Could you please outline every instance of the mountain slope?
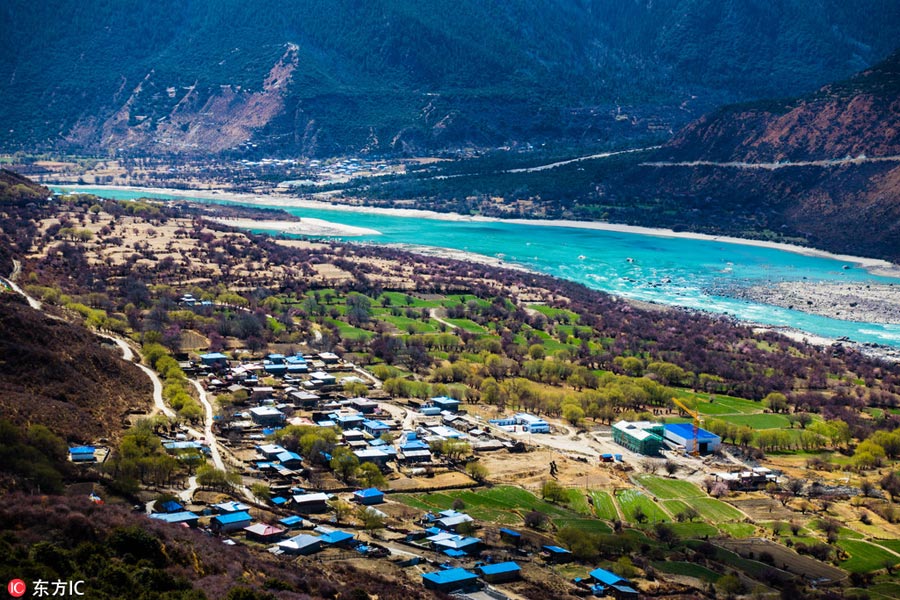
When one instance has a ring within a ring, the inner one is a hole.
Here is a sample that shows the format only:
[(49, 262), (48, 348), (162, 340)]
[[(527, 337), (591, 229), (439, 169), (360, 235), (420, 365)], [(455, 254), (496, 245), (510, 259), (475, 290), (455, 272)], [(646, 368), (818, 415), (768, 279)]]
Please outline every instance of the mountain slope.
[(900, 52), (896, 52), (883, 62), (842, 82), (825, 86), (811, 95), (790, 101), (757, 103), (726, 107), (693, 123), (680, 132), (668, 146), (666, 154), (681, 160), (760, 162), (824, 160), (853, 156), (882, 157), (900, 155)]
[[(0, 122), (12, 124), (0, 134), (1, 148), (113, 149), (141, 153), (214, 153), (233, 148), (245, 152), (331, 154), (361, 151), (409, 151), (520, 142), (608, 143), (611, 139), (656, 136), (721, 103), (803, 92), (866, 67), (889, 52), (900, 31), (900, 4), (886, 0), (866, 0), (851, 7), (838, 0), (763, 2), (733, 0), (577, 1), (573, 0), (429, 2), (375, 0), (367, 3), (281, 0), (266, 2), (160, 0), (154, 3), (61, 2), (44, 4), (13, 0), (5, 4), (0, 30)], [(615, 127), (623, 113), (636, 125)]]

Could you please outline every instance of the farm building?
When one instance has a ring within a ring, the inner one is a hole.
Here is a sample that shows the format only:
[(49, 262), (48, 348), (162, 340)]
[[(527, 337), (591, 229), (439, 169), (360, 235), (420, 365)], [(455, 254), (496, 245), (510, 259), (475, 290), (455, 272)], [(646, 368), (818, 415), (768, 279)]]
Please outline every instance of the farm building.
[(459, 590), (475, 588), (478, 580), (476, 574), (461, 568), (455, 568), (429, 573), (422, 574), (423, 584), (426, 589), (447, 593)]
[(522, 425), (524, 430), (529, 433), (550, 433), (550, 426), (546, 421), (528, 413), (517, 413), (514, 418), (517, 424)]
[(505, 541), (505, 542), (517, 545), (521, 542), (521, 534), (513, 530), (506, 528), (501, 528), (499, 531), (501, 540)]
[(362, 425), (365, 432), (374, 437), (378, 437), (390, 431), (390, 426), (382, 421), (376, 420), (364, 420)]
[(457, 412), (461, 401), (444, 396), (440, 397), (435, 397), (430, 399), (433, 405), (443, 411), (447, 411), (453, 413)]
[(666, 424), (664, 427), (664, 434), (665, 440), (684, 448), (684, 451), (691, 453), (696, 450), (701, 454), (707, 454), (716, 451), (721, 445), (721, 438), (718, 436), (701, 428), (697, 428), (697, 448), (694, 448), (694, 426), (689, 423), (680, 423), (678, 424)]
[(301, 534), (278, 543), (277, 547), (286, 554), (301, 555), (307, 555), (316, 553), (322, 550), (322, 541), (320, 537), (307, 534)]
[(258, 523), (244, 528), (248, 540), (255, 541), (262, 543), (272, 543), (282, 538), (287, 531), (285, 528), (263, 523)]
[(426, 538), (432, 545), (433, 549), (437, 552), (441, 552), (453, 557), (457, 557), (469, 554), (473, 554), (479, 550), (481, 546), (481, 540), (478, 538), (463, 536), (445, 532), (441, 532)]
[(251, 507), (241, 502), (233, 501), (228, 501), (212, 505), (212, 507), (220, 514), (226, 514), (245, 511), (249, 511)]
[(321, 534), (320, 538), (323, 544), (327, 546), (338, 547), (343, 547), (345, 548), (354, 546), (355, 538), (354, 534), (345, 531), (332, 529), (325, 527), (317, 527), (314, 532)]
[(221, 353), (208, 353), (200, 355), (200, 358), (203, 365), (207, 367), (227, 367), (228, 357)]
[(366, 448), (368, 449), (357, 450), (353, 452), (361, 464), (363, 463), (370, 462), (375, 464), (380, 467), (385, 465), (391, 457), (387, 452), (374, 448)]
[(210, 527), (213, 531), (223, 533), (242, 529), (250, 525), (252, 521), (250, 514), (244, 511), (239, 511), (226, 514), (221, 514), (212, 518), (210, 522)]
[(285, 416), (282, 412), (273, 406), (262, 406), (251, 408), (249, 412), (252, 420), (259, 425), (267, 426), (268, 425), (280, 425), (284, 422)]
[(503, 583), (517, 580), (520, 578), (521, 568), (516, 562), (511, 561), (485, 565), (478, 568), (483, 579), (489, 583)]
[(350, 400), (348, 403), (361, 414), (372, 414), (378, 407), (378, 403), (366, 398), (357, 397)]
[(724, 482), (730, 490), (752, 490), (764, 488), (769, 482), (777, 482), (778, 476), (769, 469), (765, 467), (756, 467), (749, 471), (729, 473), (723, 472), (713, 473), (716, 480)]
[(337, 354), (329, 352), (323, 352), (318, 354), (318, 358), (324, 363), (330, 365), (336, 364), (341, 360)]
[(169, 500), (161, 503), (157, 500), (156, 507), (157, 512), (168, 513), (174, 513), (179, 512), (184, 510), (184, 506), (180, 503), (174, 500)]
[(573, 561), (573, 556), (572, 552), (559, 546), (551, 545), (545, 545), (541, 547), (545, 554), (547, 562), (555, 564)]
[(364, 505), (370, 505), (379, 504), (384, 502), (384, 493), (376, 488), (369, 488), (355, 491), (353, 495), (353, 500), (358, 503)]
[(607, 596), (612, 596), (618, 600), (625, 600), (639, 597), (638, 592), (634, 589), (629, 581), (611, 572), (604, 569), (599, 568), (589, 573), (591, 579), (597, 583), (591, 589), (595, 589), (595, 593), (600, 592)]
[(168, 513), (156, 513), (149, 516), (151, 518), (171, 524), (185, 524), (191, 527), (196, 527), (200, 516), (190, 511), (180, 511), (182, 512)]
[(367, 422), (363, 416), (358, 414), (346, 414), (344, 415), (339, 415), (333, 418), (333, 421), (343, 430), (356, 429), (363, 425), (363, 423)]
[(322, 493), (310, 493), (306, 494), (293, 495), (293, 501), (297, 511), (303, 513), (319, 513), (328, 511), (327, 502), (330, 498), (328, 494)]
[(278, 521), (281, 525), (289, 529), (293, 529), (301, 527), (303, 525), (303, 521), (302, 517), (295, 515), (283, 518)]
[(644, 421), (636, 422), (619, 421), (613, 425), (613, 438), (615, 442), (635, 452), (648, 456), (658, 456), (664, 444), (664, 428), (661, 424)]

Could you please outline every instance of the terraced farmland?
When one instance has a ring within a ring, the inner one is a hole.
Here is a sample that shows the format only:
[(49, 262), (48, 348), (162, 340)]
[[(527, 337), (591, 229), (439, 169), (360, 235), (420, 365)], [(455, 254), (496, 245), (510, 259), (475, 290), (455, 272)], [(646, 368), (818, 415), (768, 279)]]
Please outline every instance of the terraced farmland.
[(672, 521), (669, 517), (650, 497), (638, 490), (633, 489), (619, 491), (616, 495), (617, 500), (627, 521), (634, 524), (640, 523), (635, 516), (636, 509), (640, 507), (647, 518), (644, 522), (651, 523), (663, 521)]

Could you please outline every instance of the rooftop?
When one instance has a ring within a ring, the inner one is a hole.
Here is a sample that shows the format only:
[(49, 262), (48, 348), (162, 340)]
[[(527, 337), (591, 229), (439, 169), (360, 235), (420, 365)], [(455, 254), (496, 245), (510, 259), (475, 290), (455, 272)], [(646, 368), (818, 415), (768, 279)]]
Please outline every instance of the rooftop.
[(461, 568), (454, 568), (430, 573), (426, 573), (422, 575), (423, 578), (439, 585), (444, 585), (452, 583), (478, 579), (476, 574)]

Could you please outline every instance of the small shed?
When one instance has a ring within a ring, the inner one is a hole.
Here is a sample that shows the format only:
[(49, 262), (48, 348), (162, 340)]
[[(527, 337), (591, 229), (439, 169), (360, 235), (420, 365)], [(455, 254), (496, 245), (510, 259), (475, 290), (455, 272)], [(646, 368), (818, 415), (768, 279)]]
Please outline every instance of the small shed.
[(553, 564), (569, 562), (573, 560), (572, 552), (559, 546), (551, 545), (544, 545), (542, 549), (546, 555), (546, 561)]
[(70, 448), (69, 451), (70, 460), (77, 463), (84, 462), (93, 462), (96, 460), (95, 453), (95, 448), (91, 446), (79, 446)]
[(281, 525), (289, 529), (293, 529), (300, 528), (303, 524), (303, 520), (301, 516), (293, 515), (288, 517), (283, 518), (278, 521)]
[(228, 501), (212, 505), (212, 507), (220, 514), (228, 514), (238, 512), (245, 512), (250, 510), (250, 506), (237, 501)]
[(500, 563), (484, 565), (478, 568), (483, 579), (489, 583), (502, 583), (519, 580), (522, 568), (515, 562), (509, 561)]
[(499, 531), (501, 540), (511, 544), (518, 545), (521, 541), (521, 534), (513, 530), (506, 528), (501, 528)]
[(426, 589), (448, 593), (459, 590), (470, 589), (476, 587), (477, 581), (477, 575), (474, 573), (461, 568), (455, 568), (429, 573), (422, 574), (423, 584)]
[(358, 503), (364, 505), (372, 505), (384, 503), (384, 493), (376, 488), (368, 488), (354, 492), (353, 496), (353, 500)]

